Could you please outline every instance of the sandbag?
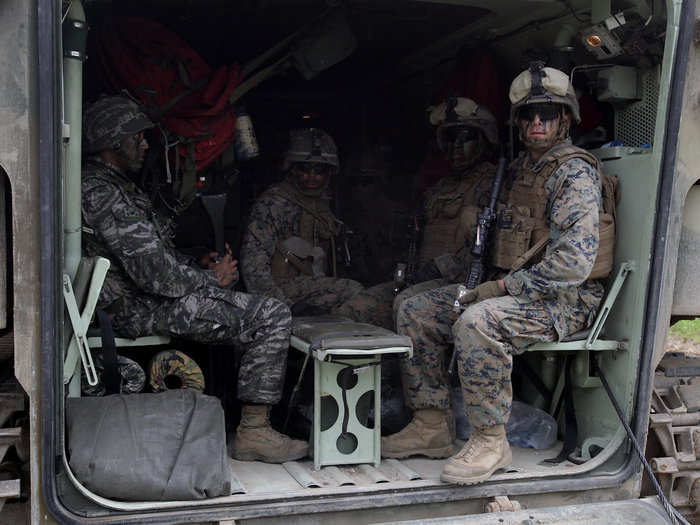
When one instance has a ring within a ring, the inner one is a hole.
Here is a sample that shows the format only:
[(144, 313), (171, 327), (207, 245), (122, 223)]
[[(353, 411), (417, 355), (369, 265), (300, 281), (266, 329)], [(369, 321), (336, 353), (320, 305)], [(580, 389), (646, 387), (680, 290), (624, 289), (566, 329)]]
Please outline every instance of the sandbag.
[(69, 463), (75, 475), (88, 489), (104, 497), (121, 500), (142, 501), (195, 500), (231, 494), (231, 475), (226, 448), (224, 413), (219, 400), (190, 389), (178, 389), (155, 394), (114, 395), (103, 397), (66, 399)]

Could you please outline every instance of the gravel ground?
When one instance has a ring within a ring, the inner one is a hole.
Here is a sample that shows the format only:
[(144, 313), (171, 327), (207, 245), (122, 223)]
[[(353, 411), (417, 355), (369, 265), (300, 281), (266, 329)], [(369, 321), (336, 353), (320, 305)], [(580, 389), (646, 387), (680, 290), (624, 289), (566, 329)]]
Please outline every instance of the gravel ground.
[(670, 334), (667, 339), (666, 346), (666, 352), (684, 352), (686, 353), (700, 356), (700, 344), (690, 339), (688, 339), (675, 335)]

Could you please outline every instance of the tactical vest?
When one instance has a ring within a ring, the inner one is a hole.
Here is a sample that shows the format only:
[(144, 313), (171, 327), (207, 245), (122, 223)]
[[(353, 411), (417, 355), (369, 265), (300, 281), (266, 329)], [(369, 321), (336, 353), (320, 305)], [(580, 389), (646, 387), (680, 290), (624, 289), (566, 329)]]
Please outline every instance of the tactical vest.
[[(602, 207), (599, 220), (599, 250), (589, 280), (600, 279), (608, 276), (612, 270), (615, 235), (614, 215), (617, 196), (617, 176), (602, 174), (597, 158), (585, 150), (566, 143), (552, 149), (532, 167), (526, 167), (526, 154), (515, 160), (511, 166), (513, 177), (506, 205), (499, 205), (498, 217), (492, 254), (492, 264), (498, 268), (514, 270), (519, 268), (529, 261), (535, 260), (546, 247), (550, 232), (547, 207), (548, 195), (545, 185), (563, 163), (574, 158), (581, 158), (593, 166), (599, 172), (602, 186)], [(554, 189), (553, 195), (557, 194), (561, 185)]]
[[(299, 206), (302, 210), (299, 228), (299, 237), (308, 243), (311, 248), (319, 248), (324, 258), (331, 255), (330, 268), (332, 275), (336, 276), (335, 259), (335, 236), (337, 232), (337, 220), (330, 209), (329, 200), (321, 196), (311, 196), (302, 194), (290, 181), (286, 180), (273, 189), (272, 193)], [(314, 267), (318, 267), (318, 260), (310, 260), (306, 249), (300, 254), (290, 250), (290, 246), (298, 245), (298, 242), (285, 242), (293, 239), (284, 239), (279, 242), (271, 263), (271, 269), (273, 277), (277, 282), (284, 281), (300, 275), (315, 275)], [(329, 263), (325, 263), (323, 268), (327, 269)], [(319, 250), (313, 250), (318, 255)]]
[(424, 210), (426, 219), (419, 257), (421, 262), (429, 261), (445, 253), (457, 254), (469, 251), (476, 227), (477, 215), (484, 206), (488, 204), (488, 192), (497, 167), (488, 162), (482, 162), (471, 171), (468, 176), (459, 180), (443, 179), (438, 185), (426, 198)]

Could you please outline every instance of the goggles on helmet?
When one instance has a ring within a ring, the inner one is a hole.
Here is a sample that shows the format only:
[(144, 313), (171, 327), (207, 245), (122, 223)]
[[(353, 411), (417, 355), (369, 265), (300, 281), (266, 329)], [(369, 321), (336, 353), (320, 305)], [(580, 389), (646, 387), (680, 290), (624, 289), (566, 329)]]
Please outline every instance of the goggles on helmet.
[(562, 113), (562, 107), (560, 104), (538, 103), (533, 104), (527, 104), (518, 109), (517, 118), (520, 120), (524, 120), (529, 122), (533, 121), (536, 115), (538, 115), (541, 121), (552, 121), (557, 119)]
[(331, 164), (316, 162), (298, 162), (293, 164), (292, 168), (295, 173), (300, 174), (302, 173), (307, 174), (322, 175), (329, 176), (334, 168)]
[(445, 130), (444, 137), (445, 141), (455, 143), (456, 146), (473, 140), (477, 140), (479, 135), (478, 131), (472, 128), (456, 127), (450, 127)]

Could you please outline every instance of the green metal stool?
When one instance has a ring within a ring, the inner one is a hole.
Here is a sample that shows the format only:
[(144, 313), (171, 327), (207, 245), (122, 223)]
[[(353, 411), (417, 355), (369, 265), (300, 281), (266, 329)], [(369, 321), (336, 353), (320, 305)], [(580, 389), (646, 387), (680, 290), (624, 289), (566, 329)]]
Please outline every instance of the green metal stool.
[[(381, 459), (381, 356), (390, 354), (400, 357), (412, 357), (412, 342), (410, 338), (398, 335), (381, 327), (355, 322), (339, 316), (297, 317), (293, 323), (291, 341), (292, 347), (306, 354), (300, 377), (304, 374), (309, 358), (314, 358), (314, 409), (312, 442), (315, 470), (327, 465), (370, 463), (379, 466)], [(368, 418), (370, 407), (374, 413), (373, 425), (369, 427)]]

